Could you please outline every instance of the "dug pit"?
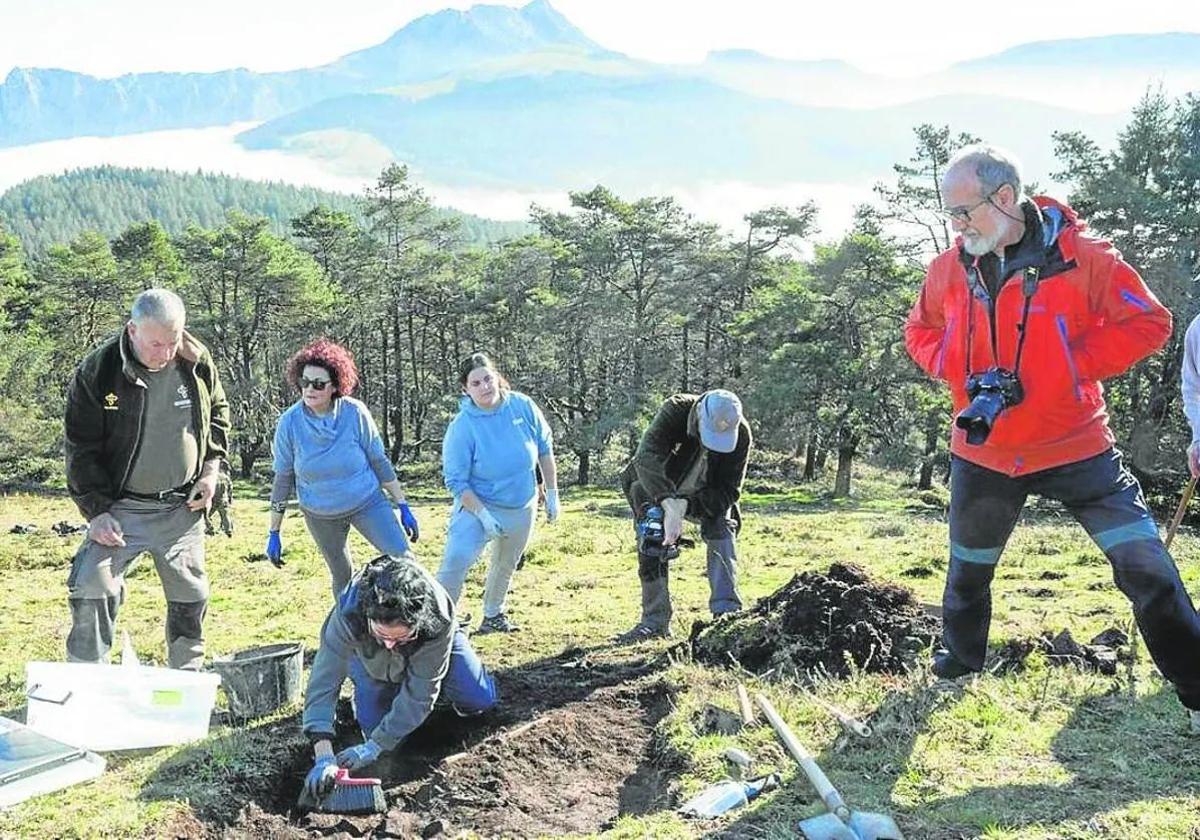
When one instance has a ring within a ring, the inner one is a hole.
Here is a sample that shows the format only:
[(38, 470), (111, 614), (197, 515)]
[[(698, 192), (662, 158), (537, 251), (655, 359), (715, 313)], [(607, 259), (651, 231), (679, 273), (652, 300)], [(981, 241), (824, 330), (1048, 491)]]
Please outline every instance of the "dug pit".
[[(652, 674), (660, 663), (626, 660), (606, 664), (579, 650), (496, 675), (502, 690), (502, 707), (488, 715), (465, 719), (439, 710), (388, 759), (373, 768), (382, 778), (388, 813), (368, 816), (302, 813), (294, 806), (302, 779), (311, 763), (311, 750), (298, 736), (297, 718), (273, 722), (263, 737), (280, 745), (275, 764), (238, 781), (235, 795), (193, 810), (176, 828), (180, 836), (217, 838), (412, 837), (456, 836), (463, 831), (481, 836), (548, 836), (602, 831), (623, 815), (639, 815), (675, 806), (677, 797), (672, 783), (681, 770), (676, 759), (659, 746), (654, 728), (672, 707), (672, 689)], [(347, 744), (357, 740), (347, 727), (338, 737)], [(182, 763), (175, 772), (197, 772)]]

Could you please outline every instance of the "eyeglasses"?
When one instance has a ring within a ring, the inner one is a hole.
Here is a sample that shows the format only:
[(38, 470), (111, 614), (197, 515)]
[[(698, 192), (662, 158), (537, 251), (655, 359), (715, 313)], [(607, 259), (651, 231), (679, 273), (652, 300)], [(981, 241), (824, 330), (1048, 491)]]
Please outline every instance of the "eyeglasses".
[(1000, 190), (997, 188), (979, 201), (969, 207), (952, 207), (944, 208), (940, 211), (943, 216), (950, 220), (968, 224), (971, 222), (971, 214), (982, 205), (987, 204), (991, 204), (991, 198)]
[(415, 628), (410, 626), (404, 628), (403, 632), (391, 633), (381, 632), (387, 629), (391, 629), (386, 625), (382, 625), (371, 619), (368, 624), (371, 634), (381, 643), (404, 644), (411, 641), (416, 637), (417, 633)]
[(298, 379), (298, 383), (301, 389), (309, 387), (316, 391), (322, 391), (330, 384), (331, 380), (327, 379), (309, 379), (302, 376)]

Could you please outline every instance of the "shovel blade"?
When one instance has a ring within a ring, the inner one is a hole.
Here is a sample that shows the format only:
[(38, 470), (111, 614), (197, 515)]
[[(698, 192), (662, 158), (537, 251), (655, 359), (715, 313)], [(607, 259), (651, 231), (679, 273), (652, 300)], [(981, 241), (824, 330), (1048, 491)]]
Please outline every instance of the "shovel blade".
[(827, 813), (800, 821), (799, 829), (807, 840), (858, 840), (857, 836), (848, 825), (832, 813)]
[(799, 824), (799, 828), (807, 840), (904, 840), (903, 834), (892, 818), (880, 813), (852, 811), (848, 822), (844, 822), (831, 812), (803, 820)]
[(892, 817), (882, 813), (852, 811), (849, 824), (855, 838), (859, 840), (904, 840), (902, 833)]

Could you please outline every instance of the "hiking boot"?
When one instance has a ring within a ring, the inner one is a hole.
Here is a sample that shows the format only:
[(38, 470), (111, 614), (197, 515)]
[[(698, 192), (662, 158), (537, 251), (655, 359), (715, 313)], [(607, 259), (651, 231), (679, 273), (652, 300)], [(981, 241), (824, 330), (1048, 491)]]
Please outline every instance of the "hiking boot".
[(943, 679), (954, 679), (973, 672), (973, 670), (953, 657), (948, 650), (940, 649), (933, 654), (931, 670), (936, 677)]
[(1188, 709), (1189, 721), (1190, 721), (1189, 734), (1195, 736), (1200, 734), (1200, 710), (1194, 709)]
[(658, 627), (640, 622), (631, 629), (614, 637), (614, 641), (619, 644), (631, 644), (657, 638), (669, 638), (671, 634), (670, 626)]
[(521, 628), (510, 620), (503, 612), (493, 617), (485, 617), (476, 631), (476, 635), (500, 632), (507, 633), (519, 631)]

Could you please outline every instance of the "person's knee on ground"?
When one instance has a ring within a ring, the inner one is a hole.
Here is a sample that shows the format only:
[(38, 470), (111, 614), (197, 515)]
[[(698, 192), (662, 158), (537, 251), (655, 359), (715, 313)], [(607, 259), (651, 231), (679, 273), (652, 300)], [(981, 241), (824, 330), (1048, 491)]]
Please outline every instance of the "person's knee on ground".
[(465, 633), (458, 629), (453, 639), (449, 667), (442, 684), (438, 700), (439, 705), (451, 707), (459, 716), (466, 717), (484, 713), (496, 707), (500, 698), (499, 690), (494, 677), (485, 668), (470, 644)]

